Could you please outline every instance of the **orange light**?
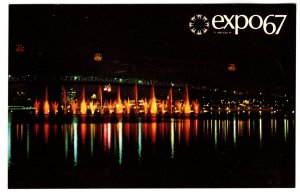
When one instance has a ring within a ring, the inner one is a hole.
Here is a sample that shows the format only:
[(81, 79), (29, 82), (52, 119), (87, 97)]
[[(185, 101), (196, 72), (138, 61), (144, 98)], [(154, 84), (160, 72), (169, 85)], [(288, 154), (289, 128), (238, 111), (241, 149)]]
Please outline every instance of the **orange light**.
[(229, 64), (227, 68), (229, 72), (230, 71), (233, 72), (231, 71), (236, 71), (236, 65), (234, 64)]
[(97, 62), (101, 62), (102, 60), (102, 54), (100, 53), (95, 53), (94, 58), (95, 61)]

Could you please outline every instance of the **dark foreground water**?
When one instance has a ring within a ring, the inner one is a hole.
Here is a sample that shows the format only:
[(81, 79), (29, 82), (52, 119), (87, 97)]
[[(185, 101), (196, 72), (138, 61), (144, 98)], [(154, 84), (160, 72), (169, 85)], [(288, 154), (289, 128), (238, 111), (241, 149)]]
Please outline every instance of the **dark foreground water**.
[(145, 117), (118, 117), (95, 118), (83, 117), (69, 117), (63, 120), (58, 120), (49, 118), (24, 120), (26, 117), (9, 114), (8, 139), (8, 182), (9, 188), (86, 188), (141, 187), (145, 188), (152, 187), (268, 187), (295, 187), (295, 121), (293, 117), (273, 116), (269, 114), (242, 116), (235, 113), (227, 115), (213, 115), (195, 119), (185, 118), (159, 118), (153, 119)]

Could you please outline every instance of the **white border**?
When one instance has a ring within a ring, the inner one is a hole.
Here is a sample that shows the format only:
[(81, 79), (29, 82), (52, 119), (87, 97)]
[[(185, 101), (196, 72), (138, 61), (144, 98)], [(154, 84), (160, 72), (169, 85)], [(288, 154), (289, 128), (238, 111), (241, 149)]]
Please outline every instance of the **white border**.
[[(149, 194), (164, 193), (181, 194), (185, 193), (196, 194), (196, 193), (215, 194), (246, 194), (252, 195), (258, 193), (285, 194), (283, 193), (295, 194), (299, 194), (299, 165), (299, 153), (296, 154), (296, 189), (278, 189), (274, 188), (268, 189), (150, 189), (152, 190), (144, 189), (134, 189), (130, 190), (124, 189), (102, 189), (104, 190), (93, 189), (51, 190), (43, 190), (39, 189), (33, 190), (8, 190), (7, 187), (7, 115), (8, 93), (8, 15), (8, 5), (11, 4), (130, 4), (138, 4), (142, 3), (159, 4), (163, 4), (167, 3), (172, 4), (209, 4), (218, 3), (222, 4), (227, 3), (255, 3), (259, 4), (284, 3), (297, 3), (296, 0), (265, 0), (261, 1), (255, 0), (256, 1), (242, 0), (237, 1), (227, 0), (205, 0), (207, 1), (199, 0), (187, 0), (189, 1), (177, 0), (173, 1), (167, 0), (156, 0), (148, 1), (133, 0), (129, 1), (125, 0), (98, 1), (94, 0), (87, 0), (83, 1), (73, 0), (54, 1), (40, 0), (22, 1), (24, 0), (0, 0), (0, 19), (1, 23), (0, 56), (1, 63), (0, 76), (1, 87), (0, 104), (0, 163), (0, 194), (22, 194), (26, 195), (39, 194), (51, 194), (55, 193), (64, 194), (68, 193), (75, 194), (73, 193), (83, 194), (81, 193), (97, 194), (101, 193), (108, 194), (114, 193), (123, 194)], [(299, 52), (299, 17), (298, 4), (297, 7), (297, 50), (296, 54), (298, 60)], [(297, 89), (296, 91), (296, 111), (300, 110), (298, 100), (299, 94)], [(296, 133), (296, 151), (300, 151), (297, 142), (299, 139), (299, 132)], [(299, 116), (297, 113), (296, 118), (296, 131), (297, 129)], [(299, 80), (296, 75), (296, 85), (299, 86)], [(298, 75), (298, 67), (295, 74)], [(296, 65), (299, 64), (297, 59)]]

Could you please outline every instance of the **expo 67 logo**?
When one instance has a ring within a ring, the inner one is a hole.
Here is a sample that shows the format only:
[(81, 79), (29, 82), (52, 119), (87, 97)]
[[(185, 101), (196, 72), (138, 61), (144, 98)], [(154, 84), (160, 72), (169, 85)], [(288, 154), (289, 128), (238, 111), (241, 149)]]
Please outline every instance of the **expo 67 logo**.
[(209, 28), (215, 34), (230, 34), (239, 35), (240, 31), (247, 29), (250, 31), (263, 31), (267, 35), (278, 35), (284, 25), (287, 15), (281, 14), (275, 14), (263, 15), (263, 16), (256, 14), (249, 16), (243, 14), (229, 15), (224, 14), (222, 15), (215, 15), (209, 20), (205, 15), (197, 14), (190, 18), (189, 23), (189, 28), (192, 33), (196, 35), (203, 35), (207, 32)]
[(210, 25), (209, 22), (208, 18), (204, 15), (200, 14), (197, 14), (192, 17), (189, 22), (189, 27), (190, 31), (196, 35), (201, 35), (205, 34), (208, 30)]

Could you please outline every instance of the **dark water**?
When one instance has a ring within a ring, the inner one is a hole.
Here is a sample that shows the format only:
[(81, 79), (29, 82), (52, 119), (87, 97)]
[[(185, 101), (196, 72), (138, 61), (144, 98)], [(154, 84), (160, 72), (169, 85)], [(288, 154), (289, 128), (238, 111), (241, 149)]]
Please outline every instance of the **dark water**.
[(71, 117), (64, 122), (52, 120), (48, 118), (41, 120), (20, 120), (15, 116), (9, 113), (8, 139), (8, 161), (9, 165), (8, 176), (9, 188), (82, 188), (141, 187), (145, 188), (152, 187), (271, 187), (295, 187), (295, 118), (280, 116), (272, 116), (267, 114), (243, 117), (235, 113), (226, 116), (216, 115), (196, 119), (182, 118), (172, 118), (147, 120), (143, 117), (138, 117), (133, 120), (126, 120), (122, 117), (116, 120), (89, 120), (84, 117)]

